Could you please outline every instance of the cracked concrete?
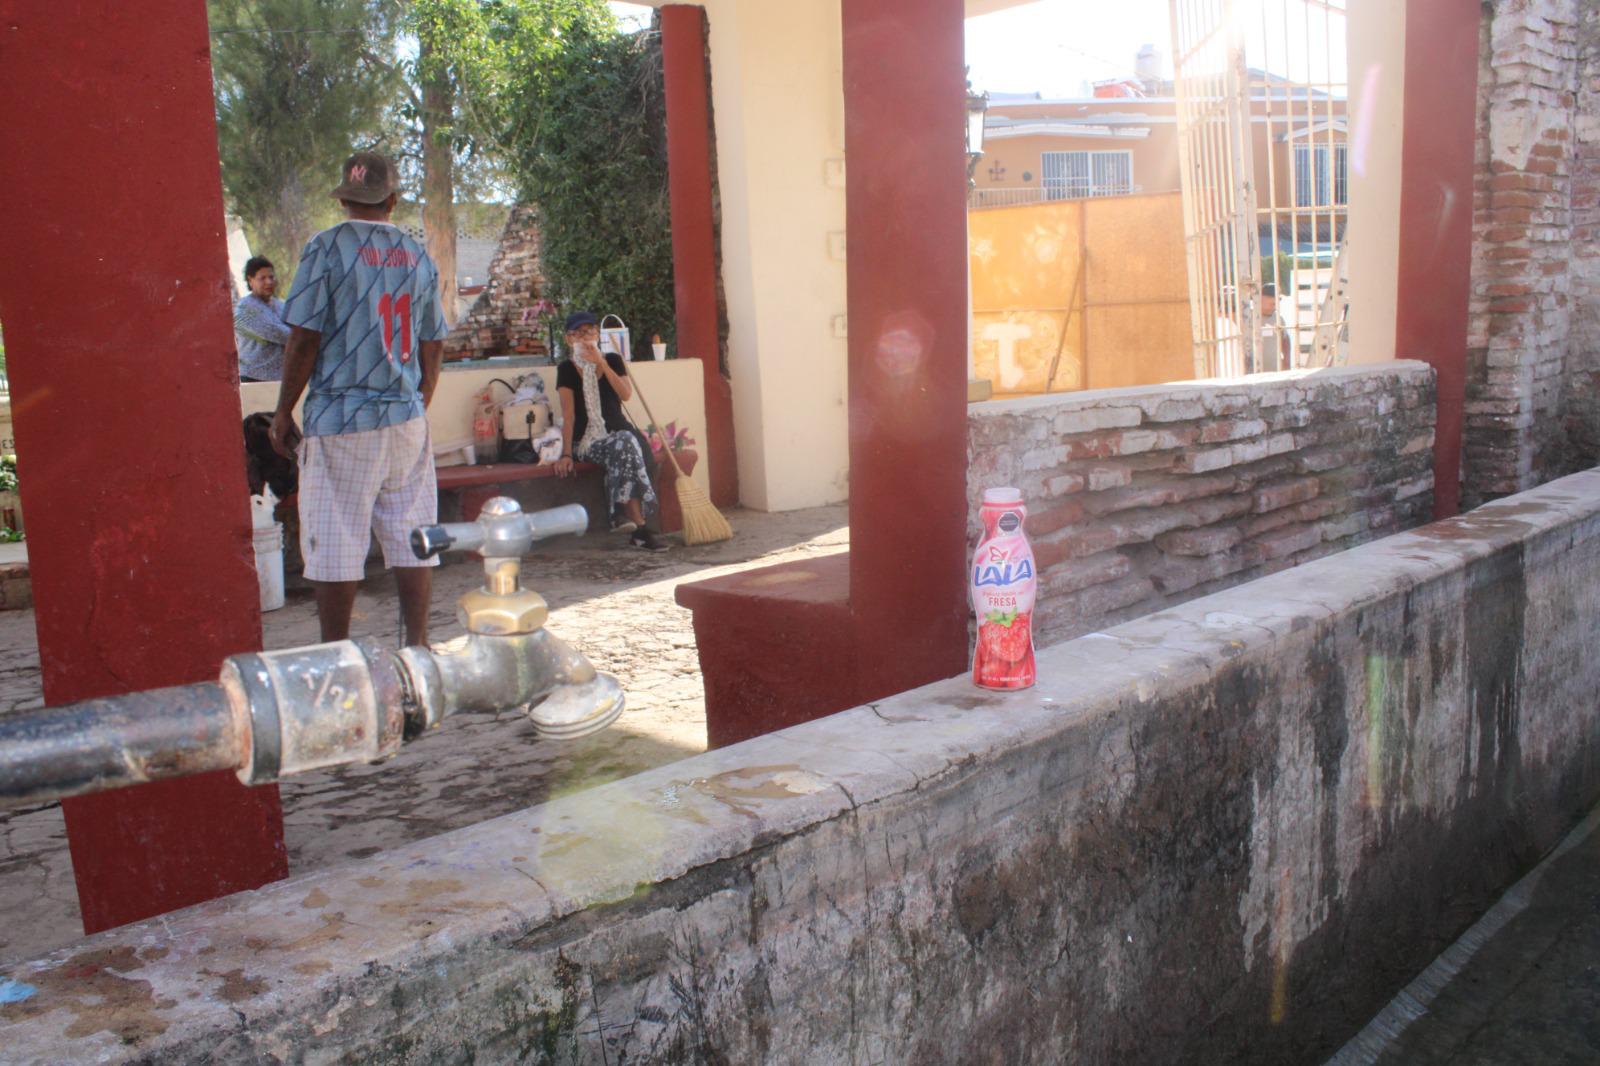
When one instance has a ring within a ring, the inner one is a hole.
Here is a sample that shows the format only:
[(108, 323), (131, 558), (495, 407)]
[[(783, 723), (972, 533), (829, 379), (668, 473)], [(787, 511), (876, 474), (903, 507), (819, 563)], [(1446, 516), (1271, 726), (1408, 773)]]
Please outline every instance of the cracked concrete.
[[(292, 778), (281, 784), (291, 874), (300, 874), (373, 854), (626, 777), (706, 750), (704, 699), (690, 613), (672, 601), (676, 583), (840, 550), (848, 544), (845, 507), (839, 506), (778, 514), (731, 511), (735, 537), (727, 542), (652, 554), (629, 550), (615, 537), (568, 538), (542, 547), (525, 565), (524, 576), (551, 604), (549, 627), (623, 682), (629, 706), (620, 720), (603, 734), (573, 742), (536, 740), (531, 723), (514, 713), (462, 715), (380, 765), (351, 767)], [(0, 964), (37, 956), (81, 937), (76, 896), (60, 807), (54, 804), (0, 814), (0, 935)], [(32, 610), (0, 613), (0, 715), (39, 707), (43, 703)], [(275, 649), (317, 642), (319, 635), (310, 588), (291, 589), (286, 608), (263, 615), (265, 648)], [(482, 580), (477, 563), (458, 560), (437, 570), (430, 633), (439, 644), (462, 636), (453, 612), (456, 596)], [(351, 631), (394, 643), (398, 630), (397, 602), (388, 576), (377, 571), (362, 587)]]

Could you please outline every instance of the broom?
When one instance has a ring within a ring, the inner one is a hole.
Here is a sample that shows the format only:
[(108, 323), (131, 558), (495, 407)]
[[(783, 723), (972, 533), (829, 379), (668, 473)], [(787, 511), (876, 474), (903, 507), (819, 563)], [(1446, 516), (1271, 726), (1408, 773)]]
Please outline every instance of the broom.
[(648, 420), (656, 427), (656, 434), (663, 444), (663, 449), (677, 473), (676, 489), (683, 520), (683, 537), (686, 545), (709, 543), (730, 539), (733, 533), (730, 525), (702, 490), (684, 473), (675, 456), (670, 443), (661, 432), (661, 424), (653, 414), (635, 376), (630, 376), (634, 392), (644, 407)]

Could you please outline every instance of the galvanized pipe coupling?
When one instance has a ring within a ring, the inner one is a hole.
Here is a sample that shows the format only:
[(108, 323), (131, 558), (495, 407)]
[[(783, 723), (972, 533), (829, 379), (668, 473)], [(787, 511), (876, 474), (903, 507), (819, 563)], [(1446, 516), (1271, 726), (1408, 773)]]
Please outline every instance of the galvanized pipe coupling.
[(394, 653), (367, 639), (232, 656), (224, 661), (218, 682), (114, 696), (0, 718), (0, 807), (32, 803), (219, 769), (235, 769), (242, 782), (253, 785), (324, 767), (388, 759), (407, 741), (458, 712), (522, 708), (545, 738), (572, 739), (603, 730), (622, 713), (625, 698), (615, 678), (597, 672), (583, 656), (542, 628), (549, 611), (542, 597), (520, 585), (521, 558), (538, 539), (585, 531), (588, 516), (579, 504), (526, 514), (509, 498), (494, 498), (476, 522), (427, 527), (413, 531), (413, 549), (421, 559), (448, 549), (482, 552), (485, 585), (459, 598), (457, 614), (469, 633), (461, 648), (440, 653), (419, 646)]

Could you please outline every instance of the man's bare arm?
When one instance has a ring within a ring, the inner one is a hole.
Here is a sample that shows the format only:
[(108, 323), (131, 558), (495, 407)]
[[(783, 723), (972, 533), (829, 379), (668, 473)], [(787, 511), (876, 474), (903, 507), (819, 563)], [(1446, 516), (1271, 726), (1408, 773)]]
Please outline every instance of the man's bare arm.
[(301, 433), (293, 421), (293, 410), (308, 382), (314, 368), (320, 346), (320, 332), (295, 325), (291, 331), (285, 351), (285, 362), (278, 403), (269, 433), (274, 449), (286, 458), (293, 458)]
[(443, 340), (420, 342), (421, 380), (421, 391), (426, 409), (431, 402), (442, 367)]

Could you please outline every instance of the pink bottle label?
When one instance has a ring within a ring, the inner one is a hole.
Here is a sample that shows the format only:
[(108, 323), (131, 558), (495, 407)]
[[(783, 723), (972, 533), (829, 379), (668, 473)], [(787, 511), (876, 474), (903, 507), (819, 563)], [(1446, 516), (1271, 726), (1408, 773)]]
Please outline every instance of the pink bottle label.
[(974, 554), (970, 575), (972, 604), (977, 617), (978, 631), (972, 673), (974, 683), (985, 688), (1018, 689), (1032, 686), (1037, 681), (1032, 626), (1037, 585), (1033, 555), (1023, 528), (1027, 512), (1021, 502), (1001, 505), (985, 503), (979, 512), (984, 530)]

